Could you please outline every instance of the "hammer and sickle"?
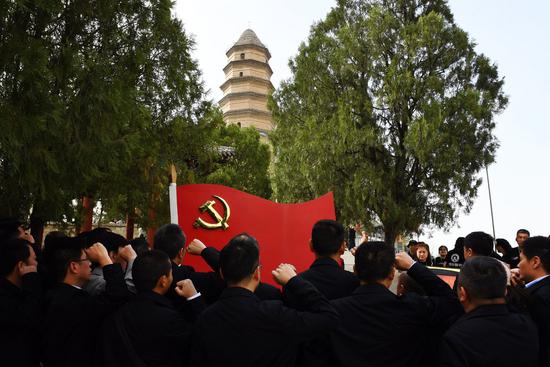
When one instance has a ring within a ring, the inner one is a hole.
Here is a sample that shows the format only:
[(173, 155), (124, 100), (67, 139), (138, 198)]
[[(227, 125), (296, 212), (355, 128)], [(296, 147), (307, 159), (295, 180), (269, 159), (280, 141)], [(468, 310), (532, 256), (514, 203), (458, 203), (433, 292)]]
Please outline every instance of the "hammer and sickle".
[(220, 201), (226, 214), (222, 217), (214, 207), (215, 202), (214, 200), (208, 201), (199, 207), (199, 209), (202, 213), (207, 212), (217, 223), (211, 223), (204, 221), (201, 217), (197, 218), (193, 225), (196, 228), (201, 227), (205, 229), (216, 229), (221, 228), (225, 230), (229, 227), (228, 223), (227, 223), (230, 217), (230, 208), (228, 204), (224, 199), (219, 196), (213, 195), (214, 198)]

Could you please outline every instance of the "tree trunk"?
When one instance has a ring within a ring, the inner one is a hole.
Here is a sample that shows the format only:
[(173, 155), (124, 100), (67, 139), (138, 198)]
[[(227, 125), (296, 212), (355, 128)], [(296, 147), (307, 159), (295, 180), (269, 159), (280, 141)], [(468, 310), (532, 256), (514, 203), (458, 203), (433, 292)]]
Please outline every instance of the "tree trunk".
[(83, 214), (82, 223), (81, 222), (80, 230), (83, 232), (90, 231), (92, 230), (93, 216), (93, 199), (87, 196), (82, 197)]
[(156, 219), (156, 212), (154, 208), (152, 207), (151, 206), (148, 212), (148, 218), (149, 226), (147, 230), (147, 241), (149, 244), (150, 248), (154, 248), (154, 237), (156, 230), (156, 226), (152, 223), (155, 223)]
[(35, 246), (32, 247), (37, 253), (41, 251), (43, 240), (45, 221), (38, 214), (36, 210), (36, 206), (33, 206), (33, 212), (30, 217), (30, 232), (33, 237), (35, 241)]
[(398, 231), (392, 226), (388, 226), (384, 225), (384, 232), (385, 236), (384, 241), (385, 243), (390, 245), (395, 246), (395, 241), (397, 237), (398, 233)]
[(134, 237), (135, 218), (135, 214), (133, 211), (127, 214), (126, 223), (126, 239), (131, 241)]

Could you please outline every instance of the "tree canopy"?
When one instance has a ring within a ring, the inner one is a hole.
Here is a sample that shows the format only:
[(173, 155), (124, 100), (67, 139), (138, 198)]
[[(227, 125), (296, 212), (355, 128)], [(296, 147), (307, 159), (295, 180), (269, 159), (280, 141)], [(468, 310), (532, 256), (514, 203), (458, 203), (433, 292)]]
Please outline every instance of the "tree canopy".
[[(182, 183), (220, 181), (231, 185), (233, 176), (221, 173), (218, 145), (225, 144), (234, 147), (238, 155), (229, 163), (239, 175), (247, 174), (248, 184), (237, 183), (238, 188), (250, 189), (256, 194), (269, 195), (269, 184), (266, 180), (269, 157), (252, 132), (226, 128), (217, 109), (206, 96), (197, 62), (191, 56), (193, 41), (186, 33), (181, 22), (171, 14), (173, 2), (166, 0), (145, 1), (141, 0), (59, 1), (24, 1), (0, 0), (0, 132), (0, 214), (25, 218), (31, 213), (31, 221), (78, 221), (78, 210), (73, 200), (86, 196), (100, 201), (111, 217), (121, 219), (136, 209), (138, 224), (147, 225), (147, 210), (163, 208), (169, 164), (176, 164)], [(248, 139), (258, 151), (248, 151), (239, 144)], [(261, 158), (248, 155), (261, 153)], [(169, 217), (160, 215), (159, 220)]]
[(445, 227), (451, 224), (460, 210), (469, 211), (481, 182), (478, 173), (485, 166), (493, 162), (498, 143), (494, 134), (495, 116), (506, 107), (507, 101), (496, 65), (486, 56), (476, 51), (475, 44), (455, 22), (445, 0), (339, 0), (323, 21), (312, 26), (310, 34), (290, 63), (292, 75), (273, 95), (271, 106), (276, 124), (275, 132), (271, 135), (274, 148), (274, 192), (277, 199), (284, 201), (306, 200), (333, 189), (339, 218), (347, 222), (361, 221), (366, 224), (377, 222), (383, 225), (387, 242), (392, 244), (398, 234), (417, 232), (425, 225)]

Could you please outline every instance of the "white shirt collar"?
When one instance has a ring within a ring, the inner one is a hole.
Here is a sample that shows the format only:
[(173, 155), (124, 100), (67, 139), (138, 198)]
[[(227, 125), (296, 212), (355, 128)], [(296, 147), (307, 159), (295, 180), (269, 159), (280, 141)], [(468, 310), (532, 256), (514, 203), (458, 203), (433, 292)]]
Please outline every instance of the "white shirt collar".
[(534, 280), (530, 282), (525, 285), (525, 288), (529, 288), (535, 284), (550, 276), (550, 274), (547, 274), (547, 275), (540, 277), (539, 278)]

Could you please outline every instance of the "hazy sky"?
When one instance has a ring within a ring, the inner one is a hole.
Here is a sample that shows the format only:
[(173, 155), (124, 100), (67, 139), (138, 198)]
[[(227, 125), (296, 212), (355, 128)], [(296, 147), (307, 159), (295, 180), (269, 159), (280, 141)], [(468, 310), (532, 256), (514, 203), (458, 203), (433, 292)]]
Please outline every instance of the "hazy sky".
[[(497, 237), (506, 237), (515, 247), (515, 230), (525, 227), (530, 230), (532, 235), (540, 234), (548, 236), (550, 232), (550, 130), (548, 112), (550, 105), (550, 24), (547, 17), (550, 12), (550, 0), (515, 1), (511, 0), (454, 0), (449, 2), (457, 23), (477, 44), (477, 51), (485, 54), (498, 65), (500, 74), (505, 77), (505, 91), (510, 100), (508, 108), (497, 119), (496, 135), (500, 142), (495, 164), (489, 167)], [(224, 79), (223, 67), (227, 64), (225, 53), (246, 28), (252, 28), (271, 52), (272, 82), (277, 89), (281, 80), (289, 78), (288, 59), (296, 54), (299, 44), (307, 39), (311, 25), (324, 17), (335, 4), (335, 0), (279, 0), (275, 1), (255, 0), (177, 0), (175, 13), (184, 23), (185, 29), (194, 36), (196, 47), (193, 56), (198, 60), (210, 97), (217, 101), (221, 96), (220, 86)], [(432, 251), (442, 244), (452, 248), (455, 238), (476, 230), (492, 233), (486, 178), (469, 216), (461, 213), (456, 226), (446, 233), (436, 229), (419, 237), (430, 244)]]

